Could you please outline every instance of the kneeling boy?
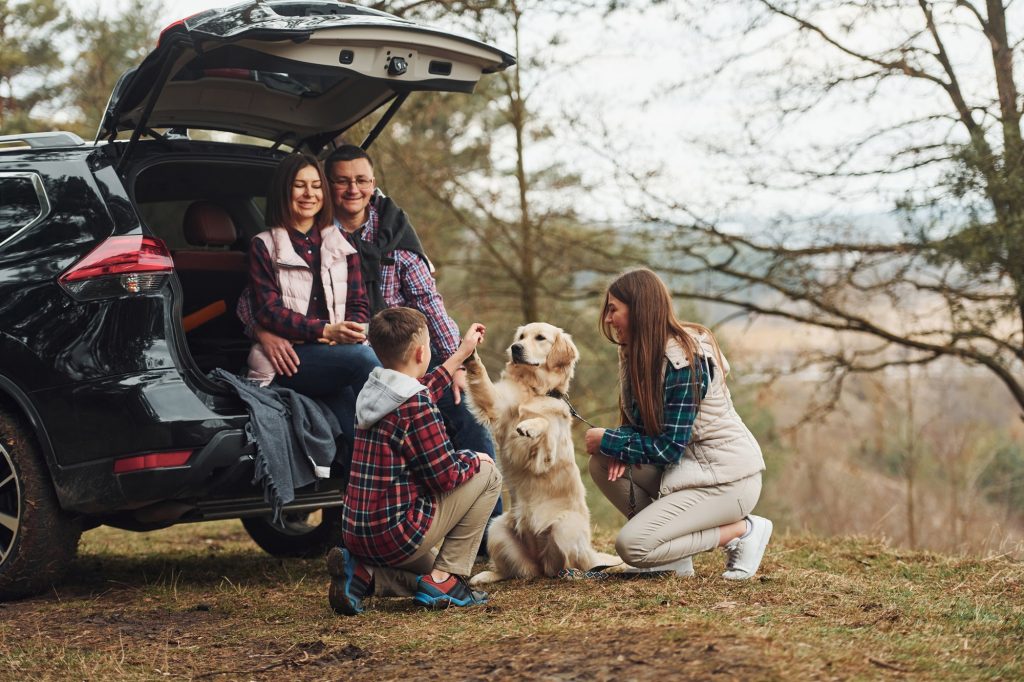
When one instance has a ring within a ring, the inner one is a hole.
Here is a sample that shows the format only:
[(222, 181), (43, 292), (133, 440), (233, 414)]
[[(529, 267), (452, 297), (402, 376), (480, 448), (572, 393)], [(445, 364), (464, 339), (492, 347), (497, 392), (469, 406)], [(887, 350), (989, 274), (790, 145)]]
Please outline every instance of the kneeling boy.
[(488, 455), (451, 448), (436, 401), (483, 338), (484, 325), (472, 324), (457, 351), (444, 363), (425, 376), (431, 357), (428, 330), (424, 316), (414, 309), (398, 307), (379, 312), (369, 323), (368, 339), (384, 367), (374, 369), (357, 399), (355, 445), (342, 514), (343, 547), (332, 548), (326, 559), (332, 579), (328, 599), (336, 612), (351, 616), (363, 611), (362, 600), (368, 596), (411, 596), (422, 606), (469, 606), (486, 602), (487, 594), (471, 590), (464, 576), (469, 575), (491, 512), (500, 493), (502, 478)]

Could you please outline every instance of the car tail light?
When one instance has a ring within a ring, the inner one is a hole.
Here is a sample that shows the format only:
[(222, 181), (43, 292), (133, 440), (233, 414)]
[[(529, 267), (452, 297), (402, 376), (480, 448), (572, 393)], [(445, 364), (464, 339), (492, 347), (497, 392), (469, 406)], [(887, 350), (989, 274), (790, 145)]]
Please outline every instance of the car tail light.
[(171, 33), (180, 30), (188, 32), (186, 22), (204, 12), (196, 12), (174, 22), (168, 25), (160, 32), (157, 43), (158, 45), (162, 44), (165, 37)]
[(191, 457), (193, 450), (153, 453), (121, 458), (114, 461), (113, 470), (115, 474), (126, 473), (161, 468), (176, 467), (185, 465)]
[(139, 235), (109, 237), (58, 278), (59, 284), (76, 299), (83, 300), (151, 293), (161, 288), (166, 278), (173, 270), (173, 260), (163, 241), (154, 237)]

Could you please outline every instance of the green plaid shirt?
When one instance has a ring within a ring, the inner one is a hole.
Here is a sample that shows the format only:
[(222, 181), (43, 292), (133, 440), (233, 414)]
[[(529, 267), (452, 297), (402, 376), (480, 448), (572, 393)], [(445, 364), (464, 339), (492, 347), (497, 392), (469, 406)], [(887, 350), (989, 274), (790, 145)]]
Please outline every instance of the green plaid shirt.
[[(675, 369), (670, 362), (667, 369), (664, 382), (663, 430), (658, 436), (650, 436), (645, 433), (639, 411), (635, 401), (630, 407), (632, 417), (636, 425), (625, 425), (605, 431), (600, 448), (602, 453), (617, 460), (632, 464), (650, 464), (663, 466), (680, 461), (691, 438), (693, 425), (698, 411), (698, 402), (694, 400), (690, 366)], [(707, 372), (701, 372), (701, 398), (707, 394), (709, 376)], [(713, 365), (709, 365), (713, 373)]]

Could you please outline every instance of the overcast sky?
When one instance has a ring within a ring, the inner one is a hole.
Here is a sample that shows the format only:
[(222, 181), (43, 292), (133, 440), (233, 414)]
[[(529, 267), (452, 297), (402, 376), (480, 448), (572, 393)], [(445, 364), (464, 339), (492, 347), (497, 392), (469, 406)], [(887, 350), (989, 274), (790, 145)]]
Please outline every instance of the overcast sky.
[[(522, 55), (524, 62), (540, 50), (554, 51), (563, 67), (523, 71), (533, 90), (529, 106), (555, 125), (556, 141), (530, 147), (538, 166), (556, 155), (562, 157), (598, 189), (587, 198), (589, 208), (603, 208), (610, 213), (623, 202), (623, 189), (613, 178), (614, 165), (624, 165), (637, 172), (657, 171), (647, 184), (671, 197), (696, 205), (704, 202), (710, 212), (734, 199), (727, 210), (736, 213), (771, 213), (780, 207), (800, 211), (818, 210), (835, 202), (837, 197), (803, 191), (782, 195), (761, 191), (754, 193), (736, 181), (736, 191), (727, 197), (722, 188), (742, 175), (741, 165), (755, 158), (740, 145), (748, 134), (771, 140), (782, 157), (856, 137), (884, 116), (921, 106), (925, 100), (909, 90), (892, 89), (874, 110), (860, 103), (828, 108), (804, 117), (799, 126), (777, 131), (761, 124), (752, 114), (752, 101), (770, 91), (772, 83), (754, 81), (752, 90), (723, 79), (705, 87), (674, 89), (668, 86), (707, 71), (736, 44), (711, 44), (705, 35), (714, 31), (717, 22), (727, 22), (738, 3), (723, 3), (691, 26), (671, 21), (663, 11), (620, 11), (610, 21), (594, 13), (573, 18), (571, 26), (564, 26), (558, 47), (547, 46), (558, 21), (535, 10), (528, 14), (523, 31)], [(166, 0), (168, 8), (159, 21), (161, 27), (205, 9), (239, 4), (229, 0)], [(888, 209), (902, 188), (889, 185), (887, 193), (868, 191), (858, 199), (857, 211), (867, 213)], [(865, 42), (888, 39), (885, 26), (858, 28)], [(594, 133), (583, 136), (563, 124), (570, 117)], [(511, 37), (497, 37), (496, 46), (512, 52)], [(807, 63), (816, 65), (828, 52), (806, 54)], [(985, 73), (975, 80), (984, 85)], [(608, 131), (607, 140), (597, 131)], [(732, 152), (720, 153), (726, 145)]]

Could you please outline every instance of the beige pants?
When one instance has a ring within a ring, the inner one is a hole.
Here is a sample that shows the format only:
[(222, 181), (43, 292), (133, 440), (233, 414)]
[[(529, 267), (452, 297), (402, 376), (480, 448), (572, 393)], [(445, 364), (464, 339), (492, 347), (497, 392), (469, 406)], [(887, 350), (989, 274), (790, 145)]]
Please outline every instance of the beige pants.
[(436, 500), (434, 517), (419, 549), (414, 555), (397, 567), (372, 567), (375, 584), (374, 594), (381, 596), (412, 596), (416, 593), (418, 577), (437, 569), (465, 577), (470, 573), (492, 510), (501, 491), (502, 478), (496, 467), (488, 461), (481, 461), (479, 472), (463, 484)]
[[(716, 548), (720, 540), (719, 527), (739, 521), (753, 510), (761, 492), (761, 473), (737, 481), (716, 486), (686, 489), (658, 497), (663, 468), (650, 465), (634, 466), (632, 474), (636, 504), (636, 514), (621, 529), (616, 540), (616, 551), (627, 564), (639, 567), (655, 567)], [(591, 456), (590, 473), (595, 483), (605, 496), (626, 516), (629, 511), (629, 479), (624, 475), (614, 482), (608, 481), (607, 456)]]

